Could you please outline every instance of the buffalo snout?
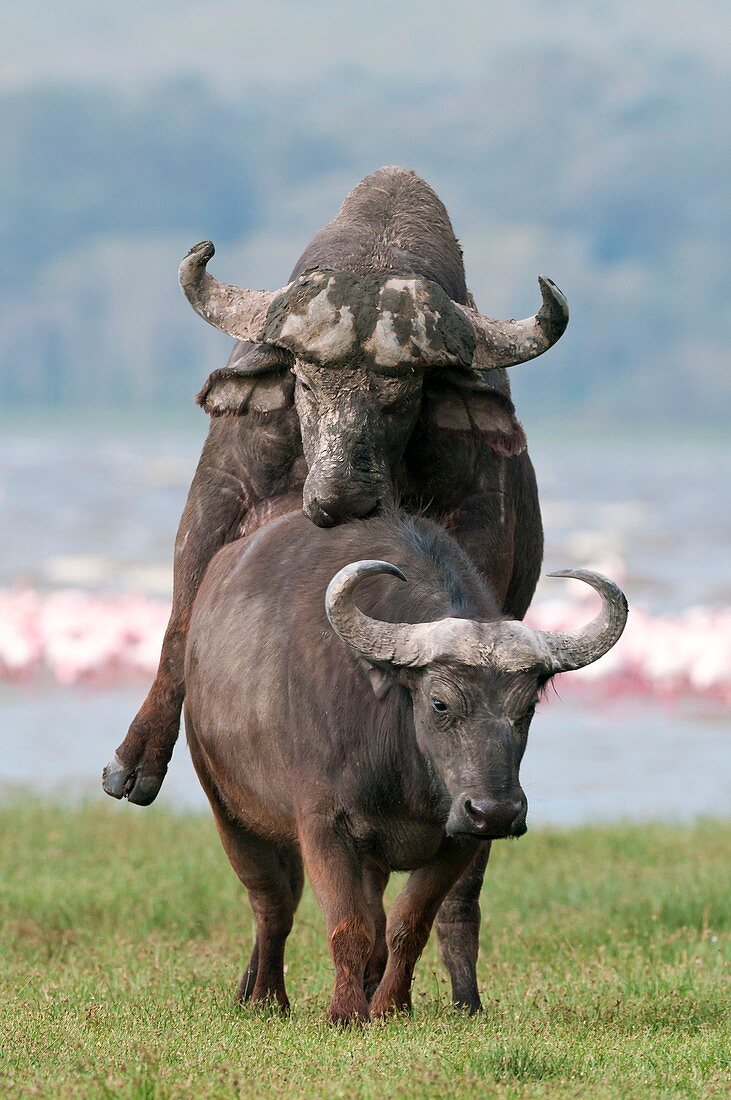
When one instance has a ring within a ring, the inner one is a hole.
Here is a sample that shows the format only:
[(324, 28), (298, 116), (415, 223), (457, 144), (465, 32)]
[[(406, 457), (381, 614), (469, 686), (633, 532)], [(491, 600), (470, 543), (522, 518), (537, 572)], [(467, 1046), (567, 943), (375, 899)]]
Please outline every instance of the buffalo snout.
[(376, 511), (382, 499), (377, 490), (381, 486), (376, 486), (370, 479), (360, 484), (330, 477), (308, 479), (303, 495), (303, 511), (305, 516), (318, 526), (325, 528), (334, 527), (349, 520), (365, 518)]
[(503, 797), (479, 796), (462, 794), (455, 801), (450, 812), (446, 829), (448, 835), (469, 835), (486, 839), (496, 839), (522, 836), (526, 832), (527, 800), (521, 789)]

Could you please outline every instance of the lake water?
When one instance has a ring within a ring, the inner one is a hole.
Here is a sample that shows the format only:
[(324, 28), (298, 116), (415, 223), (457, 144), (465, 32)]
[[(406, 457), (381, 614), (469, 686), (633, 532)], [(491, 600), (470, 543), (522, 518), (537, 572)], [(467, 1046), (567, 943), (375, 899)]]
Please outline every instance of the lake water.
[[(200, 448), (204, 424), (172, 431), (86, 426), (81, 430), (11, 428), (0, 443), (0, 587), (25, 585), (44, 591), (70, 586), (105, 592), (132, 591), (167, 597), (170, 589), (170, 557), (177, 522)], [(722, 444), (673, 439), (574, 438), (568, 431), (544, 436), (533, 432), (531, 450), (538, 474), (546, 531), (546, 570), (590, 563), (602, 566), (623, 584), (632, 604), (660, 614), (699, 604), (720, 608), (731, 603), (731, 451)], [(534, 824), (620, 818), (689, 818), (704, 814), (731, 815), (731, 747), (728, 710), (713, 700), (610, 697), (585, 691), (548, 699), (534, 720), (522, 775)], [(38, 682), (0, 685), (0, 791), (27, 789), (72, 799), (88, 795), (101, 799), (98, 777), (147, 689), (145, 681), (104, 689)], [(158, 802), (178, 808), (204, 805), (182, 738)], [(543, 595), (551, 594), (551, 581), (542, 583)]]

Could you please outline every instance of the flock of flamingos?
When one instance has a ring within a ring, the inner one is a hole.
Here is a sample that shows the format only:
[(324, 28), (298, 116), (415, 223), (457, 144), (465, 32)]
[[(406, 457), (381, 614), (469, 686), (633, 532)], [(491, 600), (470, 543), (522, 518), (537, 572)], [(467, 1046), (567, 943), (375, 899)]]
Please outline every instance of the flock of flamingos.
[[(103, 595), (72, 588), (43, 593), (33, 590), (0, 590), (0, 681), (48, 681), (63, 685), (88, 683), (100, 688), (154, 675), (170, 607), (166, 601), (141, 594)], [(717, 609), (702, 606), (690, 607), (675, 615), (651, 615), (634, 601), (624, 636), (603, 660), (565, 678), (562, 690), (591, 681), (594, 692), (599, 685), (612, 697), (637, 694), (669, 699), (688, 695), (706, 697), (731, 707), (731, 608)], [(571, 630), (584, 624), (596, 598), (592, 593), (570, 592), (586, 586), (567, 586), (564, 594), (536, 599), (525, 621), (546, 630)]]

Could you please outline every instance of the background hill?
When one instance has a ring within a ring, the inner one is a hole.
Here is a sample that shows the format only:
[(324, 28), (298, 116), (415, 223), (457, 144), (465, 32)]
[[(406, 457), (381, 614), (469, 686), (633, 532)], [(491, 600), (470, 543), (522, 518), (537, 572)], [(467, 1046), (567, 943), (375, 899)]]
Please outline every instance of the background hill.
[(0, 81), (0, 273), (0, 399), (9, 407), (184, 408), (208, 371), (224, 361), (230, 343), (196, 318), (177, 291), (176, 266), (191, 243), (210, 236), (219, 248), (214, 270), (223, 279), (271, 288), (284, 282), (302, 247), (360, 177), (385, 162), (417, 169), (444, 198), (464, 247), (469, 281), (484, 312), (523, 316), (538, 305), (537, 273), (546, 272), (566, 291), (572, 307), (572, 326), (550, 358), (512, 373), (521, 412), (535, 416), (719, 423), (731, 410), (727, 362), (731, 335), (728, 180), (731, 71), (721, 43), (728, 40), (729, 10), (717, 0), (694, 4), (566, 1), (485, 5), (472, 0), (392, 4), (211, 2), (126, 3), (123, 11), (90, 0), (29, 6), (6, 0), (5, 22), (11, 41)]

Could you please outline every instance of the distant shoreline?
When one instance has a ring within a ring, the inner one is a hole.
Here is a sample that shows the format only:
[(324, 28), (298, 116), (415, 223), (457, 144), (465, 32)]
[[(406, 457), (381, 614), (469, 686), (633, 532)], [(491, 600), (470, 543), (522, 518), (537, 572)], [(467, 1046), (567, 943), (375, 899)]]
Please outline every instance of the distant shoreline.
[[(46, 407), (6, 406), (0, 410), (0, 431), (5, 439), (54, 434), (62, 437), (72, 432), (92, 439), (96, 436), (108, 437), (110, 432), (130, 438), (159, 437), (163, 435), (204, 439), (208, 428), (208, 418), (191, 400), (189, 407), (182, 403), (171, 408), (158, 409), (91, 407)], [(566, 442), (569, 446), (618, 441), (641, 452), (649, 446), (696, 447), (730, 449), (728, 428), (724, 416), (717, 421), (678, 419), (658, 420), (638, 418), (621, 422), (577, 412), (569, 413), (564, 417), (539, 419), (529, 412), (521, 416), (529, 437), (529, 447), (549, 443)]]

